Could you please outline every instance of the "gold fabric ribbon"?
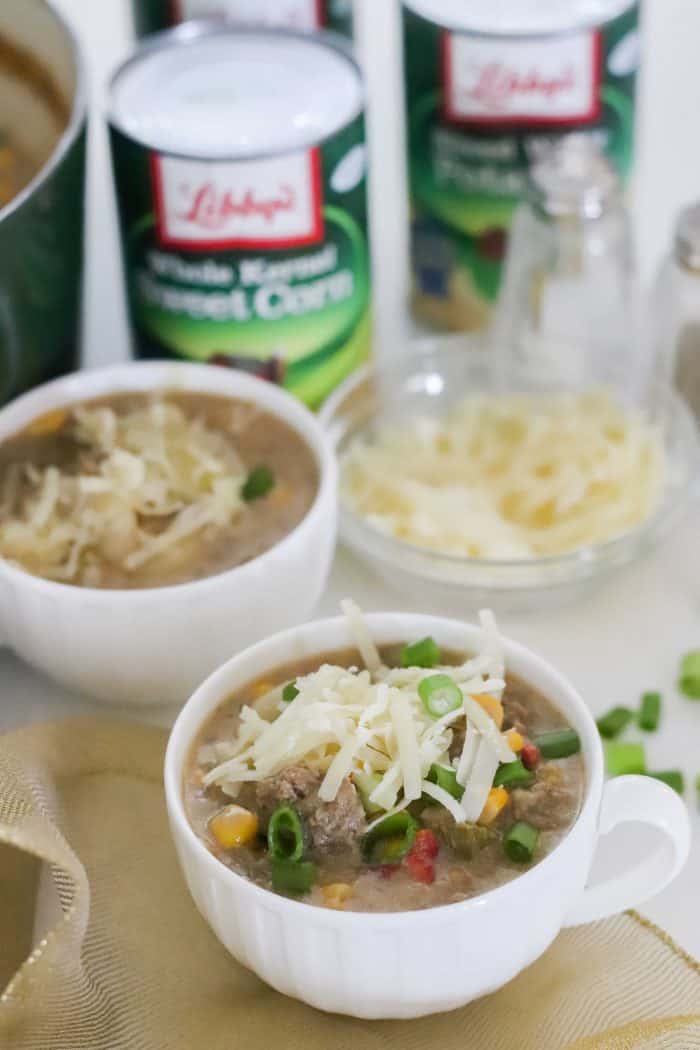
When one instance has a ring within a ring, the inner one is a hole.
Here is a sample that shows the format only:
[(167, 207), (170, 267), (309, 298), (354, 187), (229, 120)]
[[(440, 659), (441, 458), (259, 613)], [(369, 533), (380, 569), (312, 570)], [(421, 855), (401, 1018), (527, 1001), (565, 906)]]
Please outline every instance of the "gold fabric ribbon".
[(229, 957), (199, 916), (185, 888), (169, 837), (161, 781), (166, 734), (151, 728), (82, 721), (43, 725), (0, 738), (0, 875), (0, 1047), (6, 1050), (325, 1050), (579, 1050), (700, 1050), (700, 966), (660, 931), (634, 914), (563, 933), (545, 956), (500, 992), (454, 1013), (407, 1022), (367, 1022), (322, 1014), (274, 992)]

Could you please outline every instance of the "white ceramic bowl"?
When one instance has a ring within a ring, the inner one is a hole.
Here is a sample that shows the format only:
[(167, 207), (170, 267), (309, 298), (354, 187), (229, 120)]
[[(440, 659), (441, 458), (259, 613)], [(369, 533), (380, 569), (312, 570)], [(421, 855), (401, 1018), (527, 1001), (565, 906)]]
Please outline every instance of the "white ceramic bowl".
[(182, 703), (201, 680), (229, 656), (270, 633), (307, 618), (325, 587), (335, 546), (337, 529), (337, 469), (333, 452), (316, 418), (301, 404), (279, 388), (239, 372), (211, 366), (179, 363), (135, 363), (117, 367), (77, 373), (38, 388), (0, 410), (0, 442), (49, 410), (81, 400), (122, 392), (170, 389), (213, 394), (252, 401), (291, 425), (312, 449), (319, 465), (320, 483), (316, 500), (304, 520), (276, 546), (247, 564), (202, 580), (169, 587), (127, 591), (90, 589), (47, 581), (13, 567), (0, 558), (0, 637), (25, 660), (65, 686), (103, 701), (132, 705)]
[[(367, 1018), (407, 1018), (455, 1008), (499, 988), (542, 954), (564, 926), (590, 922), (642, 903), (669, 883), (684, 865), (689, 849), (689, 819), (683, 802), (665, 785), (645, 777), (623, 777), (604, 785), (602, 748), (593, 718), (571, 685), (539, 657), (509, 640), (506, 644), (506, 666), (539, 689), (557, 706), (581, 735), (587, 782), (582, 811), (568, 835), (550, 855), (510, 883), (471, 900), (427, 910), (389, 914), (347, 913), (327, 910), (270, 893), (230, 870), (213, 857), (188, 823), (183, 806), (183, 768), (194, 739), (202, 725), (225, 697), (260, 675), (298, 658), (353, 645), (345, 619), (329, 619), (286, 631), (233, 658), (203, 684), (182, 710), (171, 735), (165, 762), (166, 797), (173, 837), (188, 886), (202, 915), (231, 954), (279, 991), (322, 1009)], [(663, 846), (618, 878), (586, 888), (598, 837), (629, 820), (654, 825), (664, 833)], [(475, 649), (479, 629), (451, 620), (404, 614), (374, 614), (367, 617), (374, 639), (381, 645), (431, 635), (444, 647), (456, 651)]]

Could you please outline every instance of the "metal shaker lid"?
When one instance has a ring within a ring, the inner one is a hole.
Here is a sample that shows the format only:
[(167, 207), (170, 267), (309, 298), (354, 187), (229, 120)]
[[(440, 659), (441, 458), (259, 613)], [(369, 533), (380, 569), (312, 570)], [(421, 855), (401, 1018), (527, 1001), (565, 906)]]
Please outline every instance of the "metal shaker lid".
[(689, 269), (700, 270), (700, 203), (696, 203), (683, 209), (677, 221), (675, 235), (675, 255), (678, 262)]
[(530, 175), (533, 203), (548, 215), (555, 218), (572, 217), (587, 219), (597, 219), (612, 206), (619, 204), (621, 195), (620, 179), (615, 169), (593, 136), (575, 132), (560, 139), (533, 164)]

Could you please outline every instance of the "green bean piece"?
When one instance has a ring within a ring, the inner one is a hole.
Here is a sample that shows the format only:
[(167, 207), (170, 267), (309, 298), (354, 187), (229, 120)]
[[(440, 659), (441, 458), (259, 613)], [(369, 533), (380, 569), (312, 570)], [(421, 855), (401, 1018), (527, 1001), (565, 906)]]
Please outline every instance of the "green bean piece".
[(612, 709), (597, 720), (597, 724), (598, 730), (601, 736), (607, 739), (611, 739), (617, 737), (630, 723), (635, 718), (635, 713), (627, 707), (618, 706)]
[(655, 773), (648, 773), (649, 776), (664, 783), (682, 796), (685, 791), (685, 780), (682, 772), (675, 770), (667, 771)]
[(299, 694), (299, 690), (295, 683), (291, 682), (284, 686), (282, 693), (282, 699), (284, 703), (291, 703)]
[[(387, 817), (373, 828), (364, 836), (361, 846), (361, 852), (365, 862), (373, 865), (387, 863), (385, 857), (387, 852), (391, 853), (392, 861), (400, 860), (409, 852), (414, 842), (418, 826), (415, 820), (405, 810)], [(391, 840), (391, 846), (383, 846), (384, 840)]]
[(503, 847), (506, 854), (511, 861), (521, 864), (529, 863), (532, 859), (540, 836), (538, 830), (525, 822), (521, 821), (512, 826), (503, 839)]
[(442, 789), (446, 791), (458, 801), (460, 801), (464, 793), (464, 787), (458, 783), (455, 769), (437, 764), (433, 764), (430, 769), (427, 779)]
[(246, 502), (252, 502), (268, 495), (270, 491), (274, 488), (275, 482), (274, 474), (269, 467), (263, 465), (257, 467), (250, 471), (246, 480), (241, 489), (241, 497)]
[(267, 836), (269, 852), (274, 861), (290, 861), (295, 862), (301, 860), (304, 852), (304, 830), (300, 816), (292, 806), (286, 805), (281, 805), (272, 813), (268, 826)]
[(310, 862), (305, 862), (275, 859), (272, 864), (271, 871), (273, 890), (277, 893), (292, 896), (301, 896), (309, 892), (313, 885), (316, 875), (316, 866)]
[(501, 786), (509, 788), (522, 787), (528, 787), (535, 781), (535, 775), (523, 765), (522, 760), (518, 760), (501, 765), (498, 769), (494, 777), (493, 786), (497, 787)]
[(418, 692), (426, 711), (431, 717), (439, 718), (461, 707), (463, 703), (463, 695), (458, 685), (448, 674), (437, 674), (425, 678), (419, 683)]
[(661, 693), (648, 692), (643, 695), (638, 716), (638, 725), (642, 730), (651, 732), (657, 730), (660, 720), (662, 701)]
[(700, 700), (700, 650), (696, 650), (685, 655), (682, 661), (679, 683), (679, 687), (686, 697), (695, 700)]
[(643, 745), (636, 743), (628, 743), (610, 742), (605, 745), (606, 768), (611, 777), (632, 774), (646, 774), (646, 759)]
[(414, 667), (431, 668), (439, 665), (441, 660), (441, 650), (433, 638), (429, 636), (419, 641), (405, 646), (401, 654), (401, 667)]
[(570, 728), (543, 733), (532, 741), (539, 749), (543, 759), (557, 759), (569, 757), (580, 752), (581, 744), (579, 734), (573, 729)]

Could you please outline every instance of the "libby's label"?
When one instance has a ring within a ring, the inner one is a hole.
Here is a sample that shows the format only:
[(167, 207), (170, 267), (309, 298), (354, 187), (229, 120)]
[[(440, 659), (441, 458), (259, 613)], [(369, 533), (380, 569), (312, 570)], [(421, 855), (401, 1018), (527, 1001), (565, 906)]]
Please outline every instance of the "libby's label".
[(190, 19), (213, 17), (223, 17), (243, 23), (267, 24), (285, 26), (303, 31), (312, 31), (322, 28), (324, 24), (322, 0), (172, 0), (175, 23)]
[(112, 141), (132, 323), (139, 358), (179, 357), (242, 369), (278, 381), (314, 408), (369, 354), (371, 333), (369, 250), (367, 240), (366, 161), (362, 116), (316, 148), (269, 159), (244, 161), (194, 160), (151, 152), (112, 128)]
[(486, 327), (498, 295), (509, 230), (514, 212), (528, 190), (530, 166), (543, 156), (558, 137), (572, 129), (595, 138), (625, 178), (633, 160), (635, 96), (639, 50), (639, 3), (631, 0), (625, 12), (596, 27), (583, 27), (563, 34), (504, 36), (451, 31), (412, 10), (412, 0), (405, 0), (403, 17), (409, 169), (412, 221), (411, 247), (415, 314), (432, 326), (453, 331)]
[(445, 31), (443, 38), (443, 71), (445, 114), (450, 121), (474, 124), (579, 124), (594, 121), (600, 115), (601, 39), (598, 31), (584, 32), (553, 40), (492, 39)]
[(315, 149), (277, 159), (233, 162), (206, 162), (152, 154), (151, 162), (158, 233), (162, 246), (194, 250), (250, 248), (290, 248), (318, 243), (323, 238), (322, 195), (319, 152)]

